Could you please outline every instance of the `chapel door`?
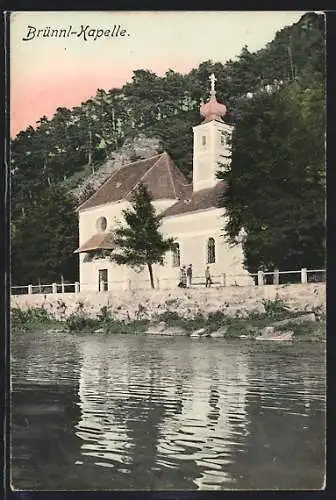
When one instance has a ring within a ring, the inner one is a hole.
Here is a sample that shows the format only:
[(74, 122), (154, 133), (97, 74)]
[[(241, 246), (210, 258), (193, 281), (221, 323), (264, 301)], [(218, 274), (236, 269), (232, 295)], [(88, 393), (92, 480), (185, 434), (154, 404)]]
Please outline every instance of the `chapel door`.
[(99, 291), (107, 291), (108, 289), (108, 270), (106, 269), (100, 269), (99, 272), (98, 283)]

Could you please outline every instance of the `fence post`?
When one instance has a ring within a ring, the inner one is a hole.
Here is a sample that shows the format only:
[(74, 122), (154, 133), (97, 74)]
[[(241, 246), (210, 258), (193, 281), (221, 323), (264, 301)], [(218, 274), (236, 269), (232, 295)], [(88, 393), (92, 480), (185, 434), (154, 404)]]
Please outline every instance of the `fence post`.
[(258, 271), (258, 286), (263, 286), (264, 284), (264, 275), (263, 271)]
[(273, 278), (273, 284), (275, 285), (279, 285), (279, 269), (274, 269)]
[(79, 282), (75, 282), (75, 293), (79, 293)]
[(158, 277), (156, 280), (156, 288), (159, 289), (160, 289), (160, 282)]
[(307, 282), (307, 270), (306, 268), (302, 268), (301, 271), (301, 283), (306, 284)]
[(223, 273), (222, 276), (222, 286), (225, 287), (226, 287), (226, 273)]
[(57, 284), (56, 283), (52, 283), (52, 293), (57, 293)]
[(33, 288), (31, 284), (29, 285), (28, 286), (28, 295), (31, 295), (33, 292)]

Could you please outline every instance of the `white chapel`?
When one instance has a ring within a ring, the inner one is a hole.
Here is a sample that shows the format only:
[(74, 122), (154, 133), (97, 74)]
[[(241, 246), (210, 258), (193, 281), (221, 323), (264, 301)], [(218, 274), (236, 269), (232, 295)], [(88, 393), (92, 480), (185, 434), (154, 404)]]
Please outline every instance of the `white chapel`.
[(193, 272), (192, 287), (204, 283), (205, 268), (209, 266), (213, 284), (246, 284), (250, 279), (248, 273), (243, 266), (243, 252), (240, 245), (232, 247), (227, 244), (223, 235), (225, 220), (224, 208), (218, 208), (218, 198), (225, 188), (223, 181), (218, 180), (216, 175), (219, 168), (228, 168), (230, 164), (230, 146), (233, 127), (222, 120), (226, 112), (226, 106), (216, 100), (215, 83), (216, 79), (213, 73), (210, 77), (211, 85), (209, 101), (199, 107), (203, 122), (193, 127), (193, 170), (192, 183), (188, 183), (184, 176), (166, 152), (127, 164), (112, 174), (94, 194), (79, 207), (79, 247), (76, 251), (79, 255), (80, 283), (81, 291), (94, 290), (99, 291), (138, 288), (151, 288), (147, 269), (133, 269), (127, 266), (121, 266), (114, 263), (100, 251), (113, 250), (114, 246), (111, 234), (117, 223), (122, 223), (122, 210), (129, 207), (133, 192), (140, 182), (144, 184), (151, 194), (156, 211), (162, 215), (161, 231), (165, 237), (174, 237), (176, 243), (173, 250), (166, 253), (164, 266), (154, 265), (153, 269), (156, 288), (177, 288), (180, 266), (192, 264)]

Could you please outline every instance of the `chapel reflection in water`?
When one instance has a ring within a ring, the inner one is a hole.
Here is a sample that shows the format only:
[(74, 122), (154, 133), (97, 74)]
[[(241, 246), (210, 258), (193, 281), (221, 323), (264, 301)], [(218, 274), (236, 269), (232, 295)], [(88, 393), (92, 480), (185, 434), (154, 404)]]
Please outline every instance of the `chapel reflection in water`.
[(225, 466), (234, 459), (234, 450), (246, 434), (246, 423), (245, 400), (248, 384), (248, 372), (246, 355), (236, 350), (223, 364), (221, 353), (193, 343), (188, 351), (165, 340), (141, 348), (146, 340), (142, 338), (137, 344), (131, 343), (113, 347), (113, 352), (108, 353), (109, 345), (99, 340), (95, 344), (92, 339), (82, 346), (82, 362), (79, 393), (82, 416), (77, 428), (77, 435), (83, 439), (82, 455), (94, 458), (97, 465), (113, 468), (129, 476), (129, 482), (135, 471), (145, 487), (149, 480), (154, 484), (159, 480), (162, 488), (173, 487), (177, 483), (181, 459), (184, 464), (184, 483), (191, 489), (209, 484), (213, 488), (231, 480), (231, 476), (225, 472)]
[(164, 490), (221, 489), (319, 489), (323, 483), (325, 449), (325, 355), (323, 345), (278, 345), (223, 341), (215, 339), (153, 338), (140, 335), (84, 336), (33, 334), (16, 339), (12, 355), (13, 391), (12, 446), (12, 476), (15, 487), (23, 489), (87, 489), (100, 490), (141, 489)]

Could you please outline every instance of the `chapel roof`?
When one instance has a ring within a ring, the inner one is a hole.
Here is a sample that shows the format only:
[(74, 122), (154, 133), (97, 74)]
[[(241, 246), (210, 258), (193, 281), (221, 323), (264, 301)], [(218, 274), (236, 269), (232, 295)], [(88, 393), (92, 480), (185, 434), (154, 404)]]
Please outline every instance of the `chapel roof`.
[(225, 181), (220, 181), (213, 187), (200, 190), (193, 192), (193, 188), (192, 184), (185, 186), (184, 196), (178, 201), (163, 212), (161, 216), (165, 217), (172, 216), (211, 208), (215, 208), (219, 206), (219, 199), (227, 187)]
[(97, 233), (91, 237), (73, 253), (89, 252), (93, 250), (102, 249), (110, 250), (114, 249), (115, 245), (111, 234)]
[(179, 199), (183, 194), (185, 185), (187, 181), (182, 173), (175, 165), (168, 153), (164, 152), (146, 159), (139, 160), (126, 165), (114, 172), (94, 194), (79, 207), (79, 211), (109, 203), (116, 202), (122, 200), (130, 200), (133, 192), (137, 185), (141, 182), (145, 185), (151, 194), (153, 200), (164, 199)]

